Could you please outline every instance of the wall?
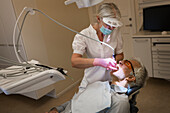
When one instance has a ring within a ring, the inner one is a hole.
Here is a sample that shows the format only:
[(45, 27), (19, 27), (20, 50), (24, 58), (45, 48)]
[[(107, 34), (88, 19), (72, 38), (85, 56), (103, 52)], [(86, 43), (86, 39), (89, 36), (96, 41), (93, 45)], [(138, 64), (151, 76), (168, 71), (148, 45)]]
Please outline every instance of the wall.
[[(27, 17), (28, 18), (26, 18), (22, 32), (22, 37), (23, 41), (27, 56), (28, 60), (32, 60), (32, 59), (40, 61), (42, 63), (48, 64), (49, 63), (48, 58), (46, 47), (43, 34), (42, 35), (42, 30), (40, 21), (39, 20), (39, 16), (37, 14), (32, 16), (29, 13)], [(36, 3), (35, 0), (12, 0), (12, 1), (17, 18), (25, 6), (30, 7), (36, 7)], [(19, 22), (21, 27), (21, 25), (22, 21), (25, 14), (24, 12), (23, 15), (21, 17)]]
[[(29, 58), (36, 58), (37, 60), (42, 59), (39, 57), (44, 57), (44, 55), (47, 55), (48, 64), (51, 66), (56, 67), (62, 67), (68, 71), (68, 75), (72, 76), (74, 78), (74, 82), (69, 78), (63, 81), (56, 83), (57, 91), (56, 93), (61, 92), (61, 91), (77, 81), (78, 80), (80, 80), (83, 75), (83, 70), (77, 69), (72, 68), (71, 65), (71, 61), (70, 61), (72, 53), (72, 43), (75, 33), (72, 32), (55, 24), (55, 23), (39, 13), (36, 12), (36, 15), (32, 16), (28, 16), (24, 25), (23, 32), (22, 34), (27, 48), (27, 53), (30, 55)], [(17, 16), (21, 12), (22, 8), (26, 6), (36, 8), (42, 11), (47, 14), (54, 19), (58, 21), (75, 30), (80, 31), (84, 28), (88, 27), (89, 25), (88, 11), (86, 8), (82, 9), (78, 9), (75, 3), (67, 6), (63, 5), (65, 0), (12, 0), (16, 11)], [(42, 60), (40, 60), (40, 62), (45, 63), (47, 63)], [(40, 48), (39, 45), (43, 45)]]
[[(13, 63), (18, 61), (16, 55), (14, 51), (13, 40), (12, 41), (13, 37), (14, 25), (16, 21), (16, 17), (14, 12), (13, 5), (11, 1), (12, 0), (1, 0), (0, 5), (1, 8), (0, 13), (0, 68), (4, 68), (8, 67), (15, 64), (13, 64)], [(20, 54), (23, 56), (21, 57), (25, 59), (27, 58), (25, 52), (23, 45), (20, 44), (22, 43), (18, 43), (19, 46), (18, 47), (20, 51)], [(16, 28), (16, 36), (18, 36), (17, 31), (18, 33), (18, 28)], [(8, 60), (4, 62), (2, 59), (6, 59)], [(10, 62), (6, 62), (8, 61), (10, 60)]]

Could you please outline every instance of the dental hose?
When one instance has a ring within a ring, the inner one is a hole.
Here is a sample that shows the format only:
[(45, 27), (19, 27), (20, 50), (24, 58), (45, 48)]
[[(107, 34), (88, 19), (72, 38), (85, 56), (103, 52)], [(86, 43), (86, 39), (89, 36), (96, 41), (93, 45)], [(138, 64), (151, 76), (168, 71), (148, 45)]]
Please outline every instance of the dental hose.
[(53, 19), (46, 14), (41, 11), (37, 9), (32, 9), (35, 11), (39, 12), (48, 18), (53, 21), (57, 24), (71, 31), (83, 36), (92, 40), (98, 42), (107, 46), (113, 50), (113, 54), (112, 57), (115, 58), (114, 49), (113, 47), (112, 47), (108, 44), (99, 40), (94, 39), (81, 33), (74, 30), (68, 27)]
[[(14, 49), (18, 60), (21, 64), (21, 61), (19, 57), (21, 57), (22, 59), (23, 61), (23, 59), (20, 54), (18, 54), (18, 46), (16, 49), (15, 42), (15, 32), (17, 25), (17, 24), (19, 20), (19, 19), (24, 11), (25, 9), (27, 12), (25, 16), (24, 15), (24, 20), (23, 20), (21, 28), (18, 36), (17, 45), (18, 45), (19, 40), (21, 33), (22, 28), (25, 20), (28, 13), (30, 13), (34, 14), (33, 10), (34, 11), (36, 11), (42, 14), (48, 18), (53, 21), (57, 24), (73, 32), (83, 36), (99, 43), (107, 46), (113, 50), (113, 56), (111, 57), (115, 58), (114, 49), (113, 47), (112, 47), (108, 44), (99, 40), (94, 39), (81, 33), (74, 30), (64, 25), (50, 17), (48, 15), (37, 9), (34, 9), (25, 7), (20, 14), (16, 22), (14, 29), (13, 35), (13, 39)], [(26, 61), (25, 61), (26, 63), (28, 62)]]
[[(19, 42), (19, 40), (21, 33), (24, 23), (25, 20), (28, 13), (30, 13), (34, 14), (33, 10), (34, 11), (36, 11), (42, 14), (48, 18), (53, 21), (57, 24), (73, 32), (85, 37), (97, 42), (101, 44), (105, 45), (113, 50), (113, 54), (112, 57), (115, 58), (114, 49), (113, 47), (112, 47), (108, 44), (99, 40), (94, 39), (81, 33), (74, 30), (64, 25), (50, 17), (48, 15), (37, 9), (34, 9), (25, 7), (20, 14), (18, 18), (14, 27), (13, 38), (14, 50), (16, 54), (16, 56), (18, 60), (20, 65), (22, 65), (22, 63), (19, 57), (21, 57), (22, 59), (23, 60), (24, 60), (21, 56), (18, 52), (18, 47), (16, 49), (15, 40), (15, 31), (19, 20), (21, 16), (25, 9), (27, 11), (26, 16), (25, 14), (24, 19), (19, 33), (17, 43), (17, 47)], [(25, 61), (28, 66), (30, 64), (26, 61)], [(72, 77), (67, 75), (69, 77), (73, 80), (73, 79)]]

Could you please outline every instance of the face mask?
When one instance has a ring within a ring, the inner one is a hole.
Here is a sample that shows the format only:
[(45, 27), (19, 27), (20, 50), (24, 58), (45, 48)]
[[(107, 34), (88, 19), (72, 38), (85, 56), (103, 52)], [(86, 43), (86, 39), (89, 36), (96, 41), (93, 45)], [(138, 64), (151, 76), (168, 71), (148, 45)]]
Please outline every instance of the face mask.
[(104, 35), (108, 35), (112, 33), (113, 30), (111, 30), (107, 28), (105, 28), (102, 24), (102, 28), (101, 26), (100, 30)]

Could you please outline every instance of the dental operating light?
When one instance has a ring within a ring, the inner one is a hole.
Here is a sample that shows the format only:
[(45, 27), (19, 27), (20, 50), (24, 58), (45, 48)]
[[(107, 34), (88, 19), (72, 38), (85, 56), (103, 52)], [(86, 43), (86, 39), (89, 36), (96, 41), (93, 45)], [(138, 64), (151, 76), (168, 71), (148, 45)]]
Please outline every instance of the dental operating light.
[(104, 0), (66, 0), (65, 3), (65, 5), (68, 5), (72, 3), (76, 2), (76, 3), (78, 7), (78, 8), (82, 8), (89, 7), (96, 5), (102, 2)]

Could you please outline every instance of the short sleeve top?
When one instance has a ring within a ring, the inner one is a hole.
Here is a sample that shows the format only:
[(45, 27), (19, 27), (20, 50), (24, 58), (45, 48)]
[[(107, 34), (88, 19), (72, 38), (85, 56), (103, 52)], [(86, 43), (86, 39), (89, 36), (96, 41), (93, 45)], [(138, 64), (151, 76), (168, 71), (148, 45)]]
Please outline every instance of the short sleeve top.
[[(111, 35), (106, 35), (103, 40), (104, 43), (106, 43), (111, 46), (114, 50), (114, 51), (110, 48), (107, 46), (96, 41), (93, 41), (95, 40), (99, 40), (96, 31), (91, 24), (89, 27), (81, 31), (80, 33), (85, 35), (94, 39), (92, 40), (83, 36), (78, 34), (76, 35), (75, 36), (72, 44), (73, 52), (74, 53), (80, 54), (82, 55), (85, 53), (88, 58), (111, 58), (112, 54), (113, 56), (113, 51), (115, 54), (119, 54), (123, 52), (122, 48), (122, 44), (123, 44), (121, 35), (120, 30), (119, 28), (115, 28), (112, 33)], [(84, 77), (81, 83), (80, 87), (85, 87), (88, 85), (86, 84), (92, 83), (96, 81), (102, 81), (111, 80), (110, 73), (107, 69), (99, 66), (93, 66), (95, 67), (86, 68), (85, 70)]]

